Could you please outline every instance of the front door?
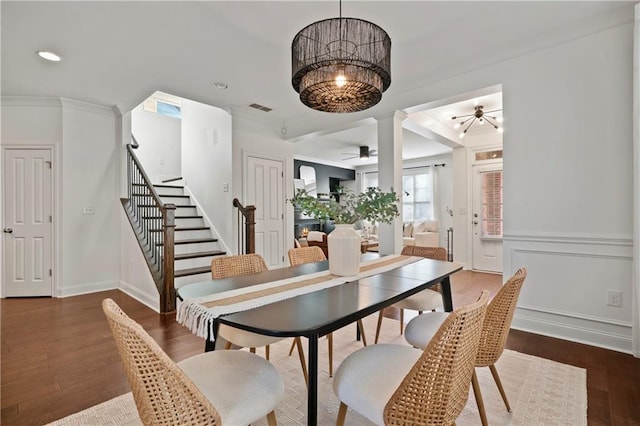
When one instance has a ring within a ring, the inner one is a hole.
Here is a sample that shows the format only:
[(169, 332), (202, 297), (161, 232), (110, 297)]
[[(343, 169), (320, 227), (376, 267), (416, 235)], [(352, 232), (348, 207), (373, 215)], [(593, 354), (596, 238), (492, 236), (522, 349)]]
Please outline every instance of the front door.
[(52, 296), (52, 184), (51, 151), (47, 149), (7, 149), (4, 153), (4, 167), (3, 171), (4, 189), (4, 242), (3, 246), (4, 268), (4, 293), (6, 297), (39, 296)]
[(482, 271), (502, 273), (502, 241), (503, 219), (503, 175), (501, 162), (487, 165), (477, 165), (473, 167), (473, 180), (472, 247), (473, 253), (472, 257), (473, 269)]
[(245, 205), (256, 205), (255, 217), (256, 221), (256, 253), (261, 254), (264, 258), (269, 268), (275, 268), (284, 266), (284, 189), (283, 162), (264, 158), (249, 156), (247, 160), (247, 179)]

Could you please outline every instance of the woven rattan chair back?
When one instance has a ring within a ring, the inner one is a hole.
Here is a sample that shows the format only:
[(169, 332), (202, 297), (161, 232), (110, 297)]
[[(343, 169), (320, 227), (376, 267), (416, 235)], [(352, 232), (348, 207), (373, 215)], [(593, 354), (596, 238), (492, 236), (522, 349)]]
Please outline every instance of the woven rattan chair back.
[[(417, 256), (432, 259), (446, 261), (447, 259), (447, 252), (445, 248), (441, 247), (434, 247), (412, 246), (404, 246), (401, 252), (402, 255), (413, 256)], [(441, 292), (441, 287), (440, 283), (438, 283), (429, 288), (435, 291)]]
[(263, 258), (258, 254), (241, 254), (243, 255), (222, 256), (213, 258), (211, 265), (212, 279), (218, 279), (252, 274), (256, 273), (266, 271), (268, 268)]
[(477, 367), (491, 366), (499, 359), (504, 349), (520, 292), (526, 278), (527, 272), (525, 268), (521, 268), (505, 283), (491, 301), (488, 307), (481, 336), (476, 363)]
[(316, 246), (311, 246), (307, 247), (303, 247), (291, 249), (288, 251), (288, 255), (289, 261), (291, 266), (295, 266), (303, 264), (323, 261), (327, 259), (324, 253), (320, 247)]
[(210, 402), (174, 362), (166, 354), (139, 324), (128, 317), (112, 299), (105, 299), (101, 304), (115, 339), (141, 420), (146, 425), (222, 425), (219, 414)]
[(412, 246), (404, 246), (401, 252), (402, 255), (414, 256), (418, 256), (433, 259), (445, 261), (447, 260), (447, 252), (445, 248), (441, 247), (434, 247)]
[(454, 310), (447, 318), (431, 340), (420, 357), (385, 406), (384, 413), (385, 424), (453, 424), (465, 406), (468, 396), (481, 331), (486, 311), (488, 291), (484, 290), (476, 303)]

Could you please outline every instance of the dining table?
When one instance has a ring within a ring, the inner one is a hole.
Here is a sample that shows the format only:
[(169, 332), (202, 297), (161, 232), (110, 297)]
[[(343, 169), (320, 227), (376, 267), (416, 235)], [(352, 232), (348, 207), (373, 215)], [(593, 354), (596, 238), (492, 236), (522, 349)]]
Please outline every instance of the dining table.
[[(177, 320), (205, 339), (205, 350), (214, 350), (218, 326), (222, 324), (259, 334), (278, 337), (305, 337), (308, 341), (308, 372), (307, 425), (317, 425), (318, 371), (318, 344), (319, 338), (359, 320), (418, 292), (440, 283), (444, 310), (453, 311), (450, 282), (450, 276), (462, 269), (461, 265), (451, 262), (401, 255), (380, 256), (376, 253), (362, 254), (361, 274), (353, 277), (336, 277), (329, 274), (329, 261), (314, 262), (292, 267), (279, 268), (253, 274), (188, 284), (177, 290), (180, 301)], [(294, 290), (290, 293), (263, 296), (265, 290), (269, 295), (281, 283), (288, 288), (295, 287), (297, 282), (310, 283), (308, 290)], [(255, 303), (246, 293), (254, 293), (260, 301)], [(216, 306), (216, 301), (211, 299), (217, 299), (222, 306)]]

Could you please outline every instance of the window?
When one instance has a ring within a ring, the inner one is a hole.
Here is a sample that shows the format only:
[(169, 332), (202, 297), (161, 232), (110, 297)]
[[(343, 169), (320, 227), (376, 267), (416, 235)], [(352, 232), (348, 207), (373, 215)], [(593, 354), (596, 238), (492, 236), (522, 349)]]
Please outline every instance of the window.
[[(431, 170), (427, 167), (403, 170), (402, 193), (398, 193), (403, 205), (403, 222), (412, 221), (433, 219), (433, 202), (432, 179)], [(367, 172), (365, 176), (365, 188), (372, 187), (378, 187), (378, 173), (372, 172)]]
[(175, 118), (181, 119), (181, 99), (175, 96), (160, 92), (156, 92), (143, 102), (143, 110)]
[(403, 221), (411, 221), (433, 219), (433, 202), (432, 179), (431, 173), (429, 169), (418, 169), (416, 170), (405, 170), (403, 173), (403, 195), (402, 199), (403, 207)]
[(503, 177), (501, 169), (500, 171), (491, 171), (481, 173), (482, 195), (482, 233), (483, 237), (502, 237), (503, 229)]

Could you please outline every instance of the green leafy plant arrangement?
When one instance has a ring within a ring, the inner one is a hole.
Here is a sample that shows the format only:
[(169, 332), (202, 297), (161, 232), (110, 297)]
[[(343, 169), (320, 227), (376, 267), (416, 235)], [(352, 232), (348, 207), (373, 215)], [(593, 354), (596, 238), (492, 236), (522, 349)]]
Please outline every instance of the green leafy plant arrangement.
[(369, 187), (366, 191), (357, 195), (351, 191), (340, 188), (339, 193), (339, 203), (333, 199), (327, 200), (322, 200), (309, 195), (304, 189), (299, 189), (293, 198), (289, 200), (291, 204), (300, 209), (304, 214), (320, 220), (332, 219), (337, 224), (352, 224), (360, 220), (390, 224), (395, 217), (399, 216), (398, 205), (399, 199), (394, 191), (384, 192), (376, 187)]

